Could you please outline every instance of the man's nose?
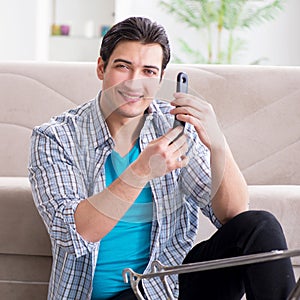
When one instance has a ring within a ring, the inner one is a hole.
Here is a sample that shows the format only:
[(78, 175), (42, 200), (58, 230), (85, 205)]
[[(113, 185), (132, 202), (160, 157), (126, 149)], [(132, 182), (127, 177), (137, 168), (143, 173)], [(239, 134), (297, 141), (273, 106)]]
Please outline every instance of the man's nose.
[(126, 87), (127, 87), (133, 90), (139, 89), (143, 88), (143, 82), (145, 79), (137, 72), (132, 72), (131, 76), (126, 81), (125, 83)]

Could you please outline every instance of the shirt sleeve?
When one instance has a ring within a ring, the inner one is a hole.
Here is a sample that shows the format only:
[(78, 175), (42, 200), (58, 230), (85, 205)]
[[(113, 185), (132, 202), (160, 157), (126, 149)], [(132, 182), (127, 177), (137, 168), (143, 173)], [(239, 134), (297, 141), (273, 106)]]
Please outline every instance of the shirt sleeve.
[(50, 236), (52, 242), (65, 249), (66, 252), (73, 253), (77, 257), (84, 255), (95, 247), (96, 243), (86, 242), (79, 234), (76, 230), (74, 215), (77, 206), (81, 200), (87, 198), (87, 194), (83, 178), (78, 166), (73, 162), (55, 130), (47, 129), (39, 127), (33, 130), (31, 141), (31, 150), (29, 168), (29, 177), (31, 184), (34, 201), (37, 208), (45, 224)]
[(180, 176), (180, 187), (187, 196), (192, 198), (195, 203), (199, 206), (203, 214), (209, 218), (214, 225), (218, 228), (222, 226), (213, 211), (211, 203), (211, 180), (210, 157), (210, 152), (200, 140), (197, 134), (192, 126), (187, 126), (187, 131), (189, 138), (189, 149), (187, 154), (189, 158), (189, 162), (188, 166), (182, 169)]

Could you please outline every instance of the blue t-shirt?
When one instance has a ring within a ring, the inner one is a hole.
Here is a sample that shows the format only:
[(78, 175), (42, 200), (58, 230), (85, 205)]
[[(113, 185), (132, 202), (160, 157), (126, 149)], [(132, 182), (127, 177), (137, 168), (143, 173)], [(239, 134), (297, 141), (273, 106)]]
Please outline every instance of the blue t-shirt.
[[(108, 234), (101, 240), (96, 268), (94, 276), (92, 299), (103, 300), (111, 297), (123, 290), (130, 288), (130, 284), (125, 284), (123, 280), (122, 273), (123, 269), (129, 267), (139, 273), (143, 273), (149, 261), (150, 240), (152, 221), (152, 195), (150, 187), (146, 186), (142, 191), (131, 207), (122, 218)], [(106, 186), (110, 185), (138, 156), (140, 152), (139, 141), (137, 142), (128, 154), (122, 157), (117, 153), (113, 151), (107, 160), (105, 165), (106, 179)]]

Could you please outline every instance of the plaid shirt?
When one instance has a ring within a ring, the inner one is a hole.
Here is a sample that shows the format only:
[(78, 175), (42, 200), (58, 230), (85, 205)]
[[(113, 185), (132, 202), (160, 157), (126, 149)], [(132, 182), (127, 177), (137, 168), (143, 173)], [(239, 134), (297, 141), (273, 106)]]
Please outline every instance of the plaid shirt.
[[(84, 240), (76, 230), (74, 215), (76, 208), (80, 201), (102, 191), (105, 187), (104, 165), (107, 158), (115, 145), (100, 111), (99, 95), (91, 101), (50, 120), (50, 122), (33, 129), (29, 173), (35, 204), (48, 230), (52, 245), (53, 263), (51, 276), (49, 284), (48, 299), (67, 299), (90, 299), (92, 290), (92, 284), (100, 242), (93, 243)], [(165, 265), (180, 265), (192, 246), (197, 232), (199, 208), (209, 217), (216, 226), (220, 226), (211, 209), (210, 194), (210, 178), (209, 153), (200, 141), (193, 127), (187, 124), (185, 129), (189, 137), (189, 153), (190, 161), (188, 166), (180, 170), (178, 169), (162, 177), (153, 179), (150, 183), (153, 196), (153, 220), (151, 236), (150, 259), (145, 272), (150, 272), (150, 265), (153, 260), (157, 259)], [(170, 106), (167, 102), (153, 101), (149, 108), (145, 123), (140, 135), (140, 142), (141, 152), (149, 142), (164, 134), (172, 126), (174, 117), (169, 114)], [(144, 289), (149, 300), (168, 298), (159, 277), (143, 282)], [(176, 275), (171, 275), (168, 280), (175, 297), (178, 297), (178, 279)]]

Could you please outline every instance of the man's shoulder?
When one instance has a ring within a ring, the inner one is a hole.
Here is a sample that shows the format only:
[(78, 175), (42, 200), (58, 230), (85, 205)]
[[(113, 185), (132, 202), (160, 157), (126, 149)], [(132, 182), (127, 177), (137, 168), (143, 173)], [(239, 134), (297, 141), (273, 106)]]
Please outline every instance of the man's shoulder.
[(51, 137), (58, 136), (62, 134), (69, 134), (78, 130), (78, 128), (85, 126), (91, 121), (91, 117), (93, 108), (93, 104), (95, 100), (91, 100), (78, 106), (70, 109), (58, 115), (52, 117), (49, 121), (37, 126), (33, 127), (33, 134), (40, 134)]
[(34, 131), (38, 131), (42, 133), (48, 133), (56, 131), (61, 129), (64, 130), (68, 127), (70, 128), (76, 124), (79, 125), (80, 123), (87, 122), (90, 118), (91, 113), (93, 104), (95, 100), (91, 100), (78, 106), (70, 109), (58, 115), (54, 116), (48, 121), (40, 125), (36, 126), (33, 130)]

